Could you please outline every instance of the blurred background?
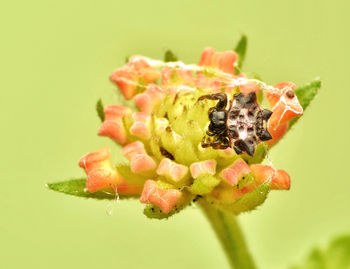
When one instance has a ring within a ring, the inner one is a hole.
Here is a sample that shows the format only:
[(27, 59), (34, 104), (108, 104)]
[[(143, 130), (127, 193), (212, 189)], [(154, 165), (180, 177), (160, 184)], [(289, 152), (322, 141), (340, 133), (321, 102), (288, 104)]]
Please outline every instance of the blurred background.
[(272, 192), (268, 200), (259, 210), (239, 217), (252, 252), (261, 269), (286, 268), (301, 261), (312, 246), (323, 245), (334, 236), (350, 232), (350, 177), (345, 168), (349, 168), (349, 89), (350, 78), (348, 64), (350, 60), (349, 13), (350, 4), (346, 1), (299, 0), (235, 1), (222, 0), (138, 1), (131, 0), (71, 1), (2, 1), (0, 11), (1, 42), (0, 49), (1, 166), (0, 211), (0, 268), (154, 268), (230, 268), (213, 232), (199, 209), (192, 207), (165, 221), (149, 220), (142, 214), (143, 206), (137, 202), (123, 201), (116, 205), (112, 217), (106, 214), (107, 201), (86, 200), (55, 193), (45, 188), (45, 183), (84, 176), (84, 172), (76, 164), (83, 154), (107, 145), (111, 148), (116, 161), (121, 150), (107, 139), (96, 137), (99, 120), (95, 111), (95, 103), (101, 96), (105, 103), (111, 104), (116, 100), (115, 87), (108, 80), (109, 74), (124, 63), (126, 56), (140, 54), (161, 60), (165, 51), (171, 48), (185, 63), (197, 63), (203, 48), (209, 45), (220, 51), (232, 49), (243, 33), (248, 36), (248, 50), (244, 70), (256, 72), (269, 84), (291, 80), (301, 86), (319, 75), (323, 81), (323, 86), (318, 96), (292, 131), (270, 153), (275, 166), (289, 171), (293, 180), (290, 192)]

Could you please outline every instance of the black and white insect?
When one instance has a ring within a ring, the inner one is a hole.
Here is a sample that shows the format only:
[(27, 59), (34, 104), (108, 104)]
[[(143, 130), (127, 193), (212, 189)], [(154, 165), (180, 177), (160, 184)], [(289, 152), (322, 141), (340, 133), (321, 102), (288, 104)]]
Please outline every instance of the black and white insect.
[(198, 100), (199, 101), (206, 99), (218, 101), (216, 106), (210, 108), (208, 112), (210, 123), (205, 138), (204, 136), (201, 144), (203, 148), (207, 147), (211, 147), (215, 149), (225, 149), (229, 147), (234, 149), (237, 154), (247, 153), (248, 155), (253, 156), (257, 145), (262, 141), (266, 141), (272, 138), (271, 134), (267, 131), (267, 123), (272, 114), (271, 110), (263, 109), (257, 102), (256, 92), (252, 92), (247, 94), (240, 93), (238, 94), (234, 94), (228, 105), (227, 95), (224, 93), (219, 93), (201, 96)]

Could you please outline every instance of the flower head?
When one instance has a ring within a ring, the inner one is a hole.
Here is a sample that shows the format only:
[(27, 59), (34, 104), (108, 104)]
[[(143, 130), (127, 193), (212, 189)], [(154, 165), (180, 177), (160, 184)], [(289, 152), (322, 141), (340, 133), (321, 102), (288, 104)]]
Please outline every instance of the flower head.
[[(97, 134), (109, 137), (122, 146), (122, 154), (129, 160), (128, 164), (112, 165), (109, 159), (110, 151), (105, 148), (82, 157), (79, 164), (87, 173), (87, 188), (90, 193), (108, 189), (126, 195), (139, 195), (141, 203), (147, 204), (144, 212), (148, 217), (159, 218), (167, 217), (179, 211), (190, 203), (199, 199), (203, 199), (220, 208), (237, 214), (251, 210), (262, 203), (270, 190), (288, 190), (290, 186), (290, 178), (287, 172), (262, 163), (270, 147), (278, 141), (288, 129), (289, 120), (302, 115), (303, 111), (294, 92), (296, 86), (289, 81), (270, 86), (258, 80), (249, 78), (243, 74), (235, 75), (235, 68), (238, 55), (233, 51), (219, 52), (207, 47), (203, 52), (198, 65), (186, 65), (181, 62), (172, 62), (166, 63), (139, 56), (133, 56), (127, 64), (112, 73), (111, 80), (116, 83), (126, 99), (132, 99), (139, 110), (135, 111), (130, 108), (117, 105), (109, 105), (104, 108), (105, 118)], [(261, 99), (265, 96), (271, 107), (262, 108)]]

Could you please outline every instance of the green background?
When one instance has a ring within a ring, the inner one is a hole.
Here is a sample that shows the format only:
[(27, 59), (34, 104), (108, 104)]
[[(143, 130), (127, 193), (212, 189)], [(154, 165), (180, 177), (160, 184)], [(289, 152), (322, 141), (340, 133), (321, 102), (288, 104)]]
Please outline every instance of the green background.
[(266, 1), (189, 1), (130, 1), (67, 1), (22, 0), (18, 1), (3, 1), (0, 5), (1, 120), (0, 161), (1, 180), (0, 193), (0, 268), (228, 268), (228, 263), (213, 233), (198, 208), (190, 208), (166, 221), (148, 220), (142, 213), (143, 206), (135, 201), (116, 204), (112, 217), (105, 214), (108, 202), (88, 200), (66, 196), (47, 190), (44, 183), (85, 175), (76, 163), (81, 155), (104, 146), (111, 146), (115, 160), (121, 151), (106, 138), (98, 138), (96, 134), (99, 123), (94, 107), (97, 99), (101, 97), (107, 103), (114, 103), (116, 87), (108, 81), (109, 73), (123, 64), (126, 56), (141, 54), (161, 60), (166, 49), (170, 48), (186, 63), (197, 63), (203, 48), (209, 45), (219, 50), (232, 49), (242, 33), (248, 34), (249, 44), (244, 70), (258, 72), (269, 84), (292, 79), (299, 86), (320, 75), (324, 83), (319, 95), (293, 130), (270, 154), (275, 166), (287, 170), (292, 176), (292, 189), (288, 192), (272, 192), (266, 203), (258, 211), (239, 217), (251, 249), (261, 269), (282, 268), (299, 262), (314, 244), (324, 244), (333, 236), (350, 231), (350, 207), (349, 149), (349, 64), (350, 59), (349, 14), (350, 5), (345, 1), (270, 0)]

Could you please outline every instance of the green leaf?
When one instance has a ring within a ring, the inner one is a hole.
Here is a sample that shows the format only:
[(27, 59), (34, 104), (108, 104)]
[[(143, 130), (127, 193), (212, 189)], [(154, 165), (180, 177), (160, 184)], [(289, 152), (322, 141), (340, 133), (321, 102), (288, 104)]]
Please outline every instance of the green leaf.
[[(86, 185), (86, 181), (85, 177), (80, 179), (74, 179), (66, 181), (54, 183), (50, 183), (46, 185), (49, 189), (66, 194), (80, 197), (89, 198), (99, 199), (99, 200), (103, 199), (107, 199), (112, 200), (116, 198), (114, 193), (112, 192), (108, 193), (110, 192), (99, 191), (95, 193), (91, 193), (87, 191), (85, 191)], [(134, 196), (119, 195), (119, 198), (127, 198), (136, 197)]]
[(174, 62), (178, 61), (178, 59), (176, 55), (170, 50), (167, 50), (165, 53), (164, 57), (164, 61), (167, 62)]
[(96, 110), (99, 117), (102, 123), (105, 119), (105, 116), (103, 104), (101, 99), (99, 99), (96, 104)]
[(242, 66), (244, 61), (247, 48), (247, 37), (244, 35), (243, 34), (237, 45), (235, 49), (234, 50), (238, 55), (238, 69), (241, 69)]
[(313, 249), (309, 255), (306, 259), (301, 265), (297, 266), (291, 267), (291, 269), (350, 269), (350, 235), (346, 235), (337, 238), (331, 242), (327, 248), (323, 250), (318, 248)]
[[(304, 110), (310, 105), (310, 103), (314, 98), (321, 87), (321, 79), (317, 78), (304, 86), (300, 87), (295, 90), (295, 93), (298, 99), (300, 104)], [(300, 117), (295, 117), (297, 118), (292, 119), (289, 124), (289, 129), (298, 121)]]

